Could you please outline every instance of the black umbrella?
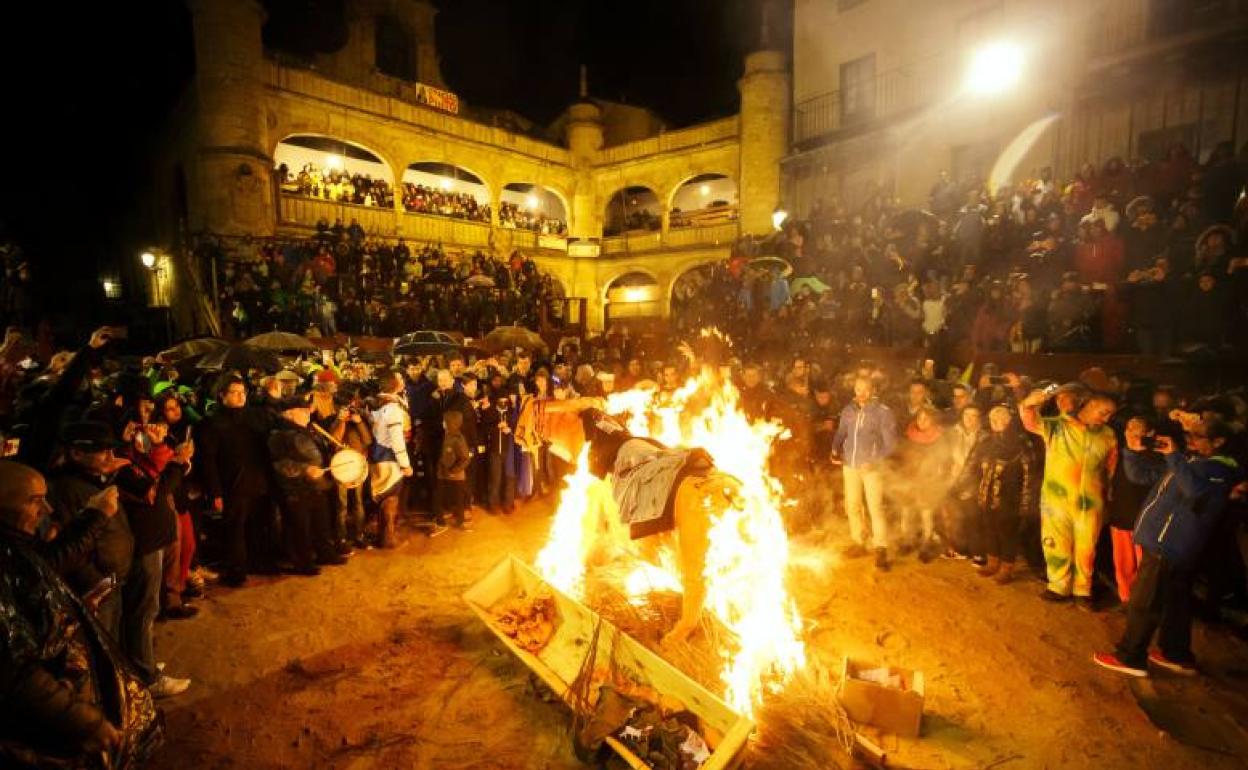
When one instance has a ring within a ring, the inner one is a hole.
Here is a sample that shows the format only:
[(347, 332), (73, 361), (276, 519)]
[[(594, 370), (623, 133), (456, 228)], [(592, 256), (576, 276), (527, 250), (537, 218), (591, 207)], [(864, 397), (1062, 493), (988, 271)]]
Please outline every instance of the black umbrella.
[(234, 344), (206, 355), (198, 362), (198, 368), (202, 370), (217, 371), (236, 370), (245, 372), (250, 369), (259, 369), (275, 373), (283, 367), (275, 352), (243, 344)]
[(414, 355), (421, 356), (442, 354), (458, 350), (459, 346), (452, 343), (433, 341), (411, 341), (396, 345), (393, 349), (393, 355)]
[(204, 337), (195, 339), (186, 340), (160, 353), (162, 360), (169, 362), (177, 362), (194, 357), (204, 355), (216, 351), (229, 345), (228, 341), (215, 337)]

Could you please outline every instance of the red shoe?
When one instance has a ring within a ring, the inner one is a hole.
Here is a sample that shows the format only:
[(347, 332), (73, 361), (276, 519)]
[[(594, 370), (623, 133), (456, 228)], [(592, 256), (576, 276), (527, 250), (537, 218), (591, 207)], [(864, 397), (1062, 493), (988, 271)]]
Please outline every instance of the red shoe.
[(1126, 675), (1139, 678), (1148, 678), (1149, 672), (1144, 668), (1138, 668), (1127, 664), (1122, 661), (1113, 653), (1095, 653), (1092, 657), (1093, 662), (1099, 666)]
[(1169, 659), (1158, 649), (1153, 648), (1149, 651), (1148, 656), (1149, 663), (1175, 674), (1188, 677), (1195, 676), (1199, 673), (1193, 664), (1182, 663)]

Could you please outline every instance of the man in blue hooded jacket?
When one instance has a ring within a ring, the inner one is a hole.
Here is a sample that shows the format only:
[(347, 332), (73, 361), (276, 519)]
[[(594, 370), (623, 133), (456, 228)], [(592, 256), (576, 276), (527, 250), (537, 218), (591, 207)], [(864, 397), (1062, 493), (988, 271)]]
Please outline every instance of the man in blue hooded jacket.
[[(1203, 420), (1190, 416), (1184, 423), (1188, 453), (1179, 452), (1173, 437), (1155, 436), (1155, 447), (1163, 459), (1151, 461), (1144, 453), (1144, 437), (1138, 429), (1126, 433), (1125, 472), (1133, 483), (1153, 485), (1135, 523), (1133, 538), (1143, 554), (1127, 608), (1127, 628), (1114, 653), (1096, 653), (1092, 659), (1099, 666), (1135, 677), (1148, 677), (1148, 664), (1181, 675), (1196, 675), (1195, 659), (1191, 649), (1191, 584), (1201, 556), (1230, 499), (1245, 492), (1244, 475), (1236, 461), (1219, 453), (1231, 434), (1230, 426), (1215, 418)], [(1149, 650), (1149, 645), (1156, 633), (1159, 647)]]

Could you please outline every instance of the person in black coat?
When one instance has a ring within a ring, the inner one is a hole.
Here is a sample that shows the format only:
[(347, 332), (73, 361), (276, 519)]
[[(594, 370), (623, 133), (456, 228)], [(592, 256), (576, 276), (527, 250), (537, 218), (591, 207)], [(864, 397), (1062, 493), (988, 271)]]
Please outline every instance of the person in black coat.
[(214, 509), (224, 516), (225, 540), (224, 568), (221, 580), (227, 585), (238, 586), (245, 583), (248, 569), (247, 524), (250, 519), (269, 514), (269, 457), (266, 443), (270, 421), (263, 411), (248, 406), (246, 383), (239, 377), (233, 376), (226, 379), (220, 391), (220, 409), (207, 420), (200, 434), (200, 463), (207, 495)]
[(283, 530), (287, 551), (297, 575), (319, 575), (318, 565), (336, 565), (345, 563), (347, 559), (336, 548), (330, 524), (331, 518), (327, 493), (334, 483), (326, 468), (331, 453), (324, 444), (324, 439), (310, 429), (311, 409), (306, 399), (300, 396), (290, 396), (279, 404), (280, 420), (268, 437), (267, 442), (285, 515)]
[(974, 445), (960, 475), (953, 488), (960, 499), (975, 501), (980, 517), (982, 539), (988, 559), (986, 564), (977, 571), (983, 577), (994, 577), (1002, 585), (1012, 579), (1015, 561), (1020, 551), (1020, 519), (1030, 514), (1038, 497), (1041, 474), (1041, 461), (1033, 444), (1018, 427), (1009, 408), (997, 405), (989, 411), (990, 432)]
[(88, 498), (88, 506), (73, 512), (71, 523), (50, 540), (37, 536), (49, 513), (46, 482), (36, 470), (15, 462), (0, 462), (0, 617), (4, 617), (4, 633), (0, 635), (0, 767), (92, 766), (103, 756), (108, 767), (123, 769), (138, 766), (159, 744), (163, 732), (151, 696), (114, 650), (109, 635), (93, 619), (57, 573), (74, 569), (92, 560), (99, 536), (120, 511), (115, 487)]
[[(66, 460), (52, 478), (48, 498), (54, 512), (48, 522), (62, 532), (77, 525), (77, 517), (88, 508), (88, 502), (113, 484), (114, 475), (127, 463), (113, 456), (112, 450), (117, 444), (108, 425), (96, 422), (78, 422), (66, 426), (62, 438)], [(134, 537), (123, 506), (123, 515), (111, 517), (96, 538), (91, 556), (62, 570), (62, 575), (71, 588), (83, 597), (111, 581), (114, 587), (99, 603), (95, 611), (102, 626), (117, 640), (122, 639), (122, 591), (132, 569), (134, 550)]]

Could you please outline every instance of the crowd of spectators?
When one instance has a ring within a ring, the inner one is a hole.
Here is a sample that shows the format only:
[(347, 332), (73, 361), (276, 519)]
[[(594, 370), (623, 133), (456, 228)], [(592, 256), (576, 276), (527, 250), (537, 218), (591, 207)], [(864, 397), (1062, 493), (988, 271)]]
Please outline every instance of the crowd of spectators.
[(394, 203), (392, 186), (385, 179), (374, 179), (368, 174), (352, 173), (339, 169), (325, 170), (307, 162), (296, 175), (292, 175), (286, 164), (281, 164), (274, 172), (281, 190), (286, 193), (343, 203), (384, 208), (393, 208)]
[(548, 216), (511, 202), (502, 202), (500, 205), (499, 220), (501, 226), (532, 231), (545, 235), (566, 235), (566, 224), (563, 220)]
[(1232, 334), (1244, 322), (1248, 301), (1248, 259), (1243, 250), (1248, 207), (1243, 202), (1244, 166), (1224, 144), (1202, 165), (1177, 145), (1162, 163), (1127, 165), (1115, 157), (1098, 169), (1088, 164), (1073, 179), (1061, 184), (1045, 168), (1034, 179), (989, 191), (980, 180), (953, 181), (946, 173), (934, 184), (927, 210), (899, 210), (891, 198), (877, 193), (851, 212), (836, 201), (817, 202), (806, 220), (788, 222), (771, 238), (743, 238), (729, 261), (686, 279), (674, 292), (674, 322), (683, 331), (711, 323), (727, 329), (750, 349), (788, 345), (797, 350), (851, 334), (868, 344), (929, 348), (943, 364), (957, 344), (970, 343), (962, 358), (979, 351), (1098, 351), (1213, 358), (1244, 345), (1243, 335)]
[(406, 182), (402, 184), (403, 195), (402, 202), (406, 211), (487, 223), (491, 222), (491, 208), (488, 204), (481, 204), (473, 194), (440, 189), (420, 184)]
[[(394, 192), (389, 182), (363, 174), (333, 169), (325, 170), (307, 162), (297, 174), (292, 174), (286, 164), (279, 165), (273, 172), (283, 193), (349, 204), (390, 208), (394, 207)], [(491, 223), (491, 205), (480, 203), (475, 195), (465, 192), (456, 192), (418, 183), (402, 182), (401, 187), (401, 201), (405, 211), (485, 223)], [(566, 223), (562, 220), (511, 202), (501, 202), (499, 210), (499, 224), (504, 227), (527, 230), (546, 235), (566, 235)]]
[(206, 240), (199, 245), (206, 257), (215, 251), (222, 270), (219, 277), (221, 313), (239, 338), (278, 328), (325, 336), (340, 333), (393, 337), (419, 329), (455, 330), (479, 338), (499, 325), (516, 324), (538, 329), (544, 307), (551, 307), (546, 323), (558, 322), (557, 301), (562, 289), (528, 257), (516, 250), (507, 261), (483, 252), (454, 253), (435, 244), (409, 245), (402, 238), (393, 244), (367, 238), (355, 220), (350, 225), (321, 223), (314, 238), (247, 243), (245, 247), (225, 249), (220, 241)]

